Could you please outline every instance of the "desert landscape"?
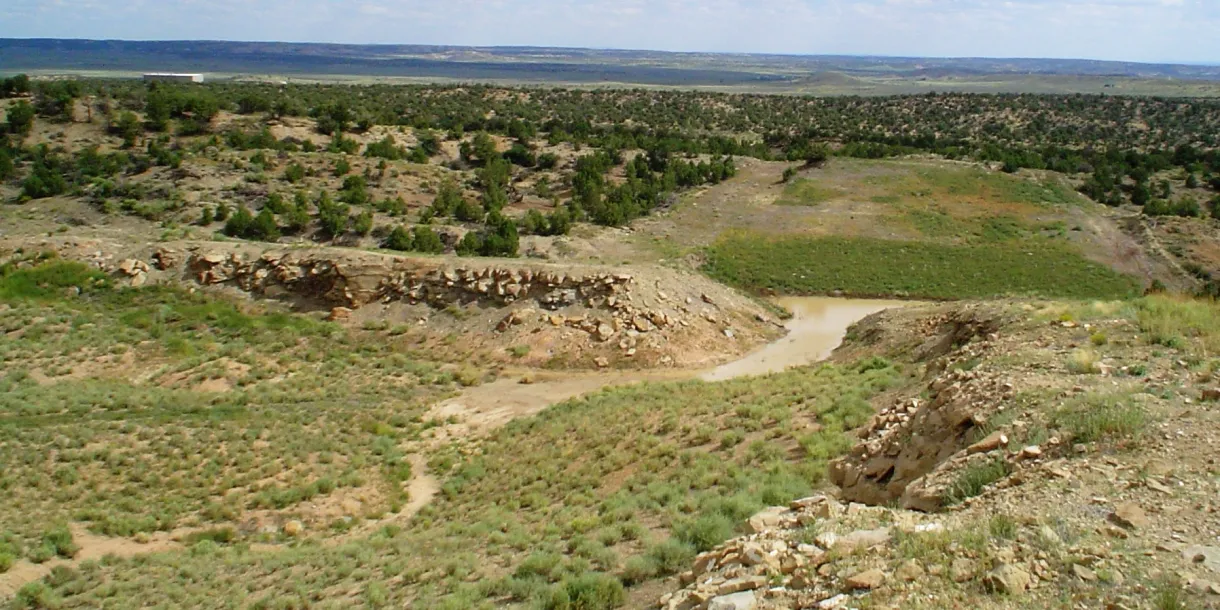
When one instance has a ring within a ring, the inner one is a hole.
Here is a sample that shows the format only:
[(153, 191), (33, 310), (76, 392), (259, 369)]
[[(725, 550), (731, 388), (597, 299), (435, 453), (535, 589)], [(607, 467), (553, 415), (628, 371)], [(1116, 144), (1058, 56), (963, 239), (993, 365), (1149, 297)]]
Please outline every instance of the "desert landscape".
[(1211, 97), (961, 92), (830, 97), (666, 87), (438, 83), (272, 82), (257, 77), (186, 83), (34, 72), (0, 78), (0, 464), (0, 602), (15, 608), (479, 608), (719, 610), (821, 608), (1208, 608), (1220, 605), (1220, 479), (1214, 446), (1220, 439), (1220, 102)]

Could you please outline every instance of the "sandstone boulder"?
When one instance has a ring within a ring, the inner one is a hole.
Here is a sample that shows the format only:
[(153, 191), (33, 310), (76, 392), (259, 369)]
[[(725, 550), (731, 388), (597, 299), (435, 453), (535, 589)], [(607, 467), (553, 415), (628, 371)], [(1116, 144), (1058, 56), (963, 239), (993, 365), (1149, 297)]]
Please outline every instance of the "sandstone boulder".
[(848, 588), (854, 590), (871, 590), (879, 588), (884, 584), (887, 578), (886, 574), (879, 569), (873, 569), (867, 571), (861, 572), (851, 576), (846, 579), (845, 583)]
[(752, 591), (745, 591), (711, 599), (708, 605), (708, 610), (751, 610), (757, 606), (757, 599), (756, 594)]
[(1002, 564), (989, 572), (983, 579), (984, 587), (993, 592), (1011, 595), (1021, 594), (1027, 590), (1031, 581), (1030, 575), (1022, 569), (1010, 564)]

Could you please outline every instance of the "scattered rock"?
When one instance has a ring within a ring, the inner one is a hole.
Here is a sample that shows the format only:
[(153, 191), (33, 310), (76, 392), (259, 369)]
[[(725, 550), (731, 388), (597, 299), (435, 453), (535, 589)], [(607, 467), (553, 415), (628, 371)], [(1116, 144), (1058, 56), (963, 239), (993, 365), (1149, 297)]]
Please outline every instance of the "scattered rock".
[(853, 532), (845, 536), (839, 537), (828, 548), (840, 548), (848, 550), (852, 550), (860, 548), (870, 548), (888, 543), (891, 538), (891, 531), (888, 527), (875, 530), (863, 530)]
[(1164, 494), (1169, 495), (1173, 495), (1173, 490), (1170, 488), (1160, 483), (1153, 479), (1148, 479), (1145, 483), (1149, 488)]
[(1042, 455), (1042, 449), (1038, 446), (1028, 446), (1021, 449), (1020, 458), (1027, 460), (1040, 458)]
[(602, 342), (609, 341), (614, 335), (615, 331), (613, 326), (609, 324), (603, 323), (597, 326), (596, 335), (598, 340)]
[(845, 607), (852, 598), (851, 596), (844, 594), (840, 594), (822, 601), (818, 603), (817, 608), (820, 610), (834, 610)]
[(1144, 511), (1139, 505), (1132, 503), (1123, 503), (1116, 506), (1114, 512), (1109, 517), (1111, 521), (1127, 529), (1133, 530), (1147, 527), (1149, 521)]
[(1030, 585), (1031, 577), (1027, 572), (1011, 564), (1001, 564), (986, 574), (983, 580), (984, 587), (991, 591), (1004, 594), (1013, 595), (1025, 592)]
[(304, 526), (302, 522), (298, 520), (289, 520), (283, 527), (283, 531), (286, 536), (296, 537), (303, 533), (304, 529)]
[(1220, 547), (1210, 546), (1192, 546), (1183, 550), (1182, 554), (1185, 560), (1193, 564), (1200, 565), (1209, 570), (1216, 573), (1220, 573)]
[(133, 277), (146, 272), (149, 271), (149, 266), (144, 262), (134, 259), (124, 259), (117, 267), (118, 271), (128, 276)]
[(752, 591), (745, 591), (718, 597), (712, 599), (707, 606), (708, 610), (751, 610), (756, 607), (757, 601), (756, 594)]
[(752, 533), (760, 533), (776, 527), (781, 523), (783, 515), (789, 511), (784, 507), (769, 507), (751, 517), (748, 521), (747, 525)]
[(971, 445), (967, 449), (967, 453), (972, 455), (975, 454), (991, 452), (1008, 444), (1008, 437), (1004, 434), (997, 431), (991, 434), (985, 438)]
[(735, 593), (751, 591), (764, 587), (767, 583), (767, 578), (760, 576), (737, 578), (726, 581), (717, 587), (716, 594), (720, 596), (727, 596)]
[(897, 579), (908, 582), (913, 582), (923, 577), (925, 573), (923, 566), (917, 561), (913, 559), (906, 561), (898, 567), (894, 574)]
[(1097, 580), (1097, 576), (1095, 572), (1084, 565), (1078, 564), (1073, 564), (1071, 569), (1074, 575), (1081, 580), (1087, 582), (1094, 582)]
[(965, 558), (954, 559), (950, 567), (950, 577), (954, 582), (963, 583), (971, 580), (975, 578), (977, 569), (974, 562)]
[(873, 569), (848, 577), (845, 582), (848, 588), (855, 590), (872, 590), (881, 587), (885, 582), (887, 578), (886, 574), (879, 569)]

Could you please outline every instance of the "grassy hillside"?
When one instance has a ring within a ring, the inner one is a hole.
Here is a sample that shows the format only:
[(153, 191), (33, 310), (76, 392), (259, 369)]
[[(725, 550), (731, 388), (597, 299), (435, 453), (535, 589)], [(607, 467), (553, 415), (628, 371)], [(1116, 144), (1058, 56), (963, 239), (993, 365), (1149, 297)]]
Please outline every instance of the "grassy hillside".
[[(5, 563), (24, 558), (37, 563), (79, 552), (68, 525), (77, 522), (96, 535), (147, 542), (173, 532), (187, 548), (129, 560), (111, 559), (55, 569), (46, 583), (30, 583), (17, 599), (56, 607), (141, 606), (170, 600), (179, 607), (207, 607), (217, 599), (251, 607), (348, 607), (357, 603), (463, 608), (523, 601), (549, 608), (565, 595), (627, 595), (620, 585), (652, 580), (680, 569), (696, 553), (734, 534), (754, 510), (808, 493), (825, 477), (826, 461), (850, 445), (849, 433), (871, 414), (870, 398), (902, 381), (899, 368), (876, 358), (851, 366), (827, 365), (730, 383), (674, 382), (618, 388), (565, 403), (499, 430), (474, 450), (456, 444), (429, 452), (429, 467), (442, 483), (440, 495), (410, 522), (387, 519), (410, 500), (405, 485), (414, 476), (406, 454), (421, 450), (425, 430), (440, 423), (424, 419), (425, 405), (444, 396), (462, 373), (414, 358), (393, 335), (360, 333), (310, 319), (162, 287), (116, 288), (103, 276), (77, 263), (31, 259), (0, 271), (0, 325), (10, 337), (0, 349), (7, 371), (0, 381), (0, 457), (7, 465), (0, 483), (12, 500), (0, 507)], [(348, 537), (347, 530), (381, 523), (380, 534)], [(281, 528), (290, 519), (305, 523), (301, 539)]]
[(44, 559), (43, 533), (59, 524), (79, 520), (99, 535), (130, 536), (187, 527), (238, 527), (255, 512), (271, 523), (307, 513), (302, 504), (328, 497), (364, 496), (363, 511), (370, 515), (398, 510), (407, 499), (401, 484), (412, 476), (398, 443), (419, 434), (424, 404), (455, 385), (453, 372), (414, 358), (390, 342), (364, 343), (332, 324), (165, 288), (117, 289), (105, 277), (76, 263), (52, 262), (0, 269), (0, 326), (7, 338), (0, 345), (0, 458), (6, 465), (0, 483), (10, 501), (0, 506), (3, 534), (15, 541), (9, 558)]

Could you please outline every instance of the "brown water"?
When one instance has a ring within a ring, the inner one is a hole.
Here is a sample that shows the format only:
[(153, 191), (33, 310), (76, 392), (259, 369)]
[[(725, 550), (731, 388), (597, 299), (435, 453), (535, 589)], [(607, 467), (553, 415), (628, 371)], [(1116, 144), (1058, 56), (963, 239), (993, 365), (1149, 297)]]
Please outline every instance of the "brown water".
[(887, 309), (911, 304), (903, 301), (869, 300), (821, 297), (787, 297), (776, 300), (778, 304), (792, 312), (793, 316), (786, 325), (790, 334), (738, 360), (702, 374), (700, 378), (707, 381), (720, 381), (738, 377), (780, 372), (790, 367), (810, 364), (827, 358), (841, 343), (849, 327), (869, 315)]
[(649, 381), (660, 381), (699, 378), (710, 382), (782, 371), (790, 367), (811, 364), (827, 358), (841, 342), (849, 326), (871, 314), (886, 309), (911, 304), (903, 301), (868, 300), (816, 297), (781, 298), (776, 302), (791, 311), (793, 316), (786, 325), (790, 332), (786, 336), (738, 360), (708, 371), (658, 369), (650, 371), (615, 371), (580, 373), (532, 373), (533, 383), (521, 384), (519, 376), (506, 376), (494, 382), (469, 388), (460, 395), (435, 405), (430, 413), (431, 418), (460, 422), (438, 430), (432, 440), (439, 443), (455, 438), (481, 434), (503, 425), (516, 418), (533, 415), (553, 404), (607, 387)]

